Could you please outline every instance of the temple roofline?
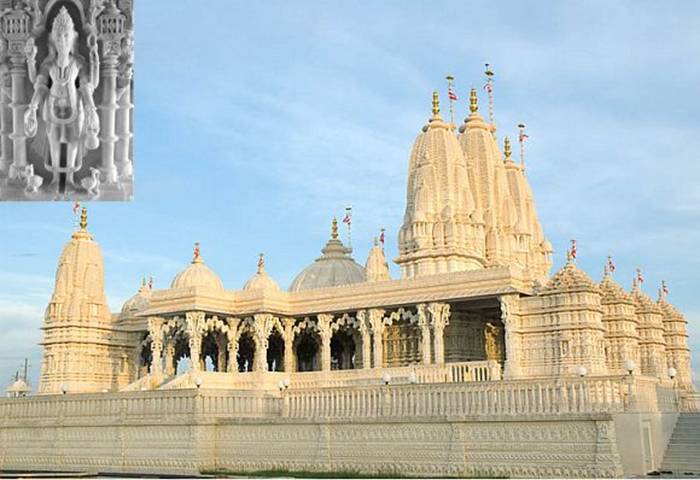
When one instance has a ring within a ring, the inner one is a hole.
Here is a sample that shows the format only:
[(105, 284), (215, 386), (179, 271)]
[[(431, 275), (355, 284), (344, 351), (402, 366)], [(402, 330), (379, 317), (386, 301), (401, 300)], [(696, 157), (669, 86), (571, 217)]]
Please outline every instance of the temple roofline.
[(150, 308), (137, 314), (136, 318), (180, 313), (195, 310), (237, 316), (243, 316), (262, 312), (273, 313), (286, 316), (301, 316), (324, 312), (339, 312), (365, 308), (397, 306), (434, 301), (456, 301), (481, 298), (515, 293), (533, 295), (532, 285), (522, 269), (516, 266), (506, 266), (480, 270), (446, 273), (415, 278), (363, 283), (296, 292), (276, 291), (228, 291), (220, 292), (197, 287), (185, 289), (153, 291)]

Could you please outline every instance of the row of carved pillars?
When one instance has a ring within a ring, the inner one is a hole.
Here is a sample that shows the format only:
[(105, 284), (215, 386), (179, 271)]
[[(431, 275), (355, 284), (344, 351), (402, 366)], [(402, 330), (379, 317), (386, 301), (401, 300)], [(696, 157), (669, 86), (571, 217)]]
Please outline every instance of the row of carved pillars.
[[(172, 375), (175, 371), (174, 358), (177, 335), (187, 339), (191, 371), (198, 371), (204, 368), (202, 357), (202, 340), (210, 332), (217, 332), (218, 369), (232, 372), (238, 371), (237, 357), (241, 335), (245, 333), (250, 334), (255, 344), (255, 350), (252, 367), (254, 371), (267, 371), (267, 357), (270, 335), (276, 330), (284, 341), (283, 370), (289, 372), (297, 370), (294, 343), (296, 337), (305, 330), (318, 334), (321, 371), (331, 371), (331, 343), (334, 333), (342, 329), (354, 330), (359, 333), (361, 348), (362, 368), (380, 368), (384, 366), (384, 334), (386, 327), (401, 320), (414, 324), (419, 328), (421, 339), (420, 345), (422, 364), (444, 364), (444, 329), (449, 324), (450, 304), (437, 302), (417, 305), (411, 309), (400, 308), (392, 311), (376, 308), (359, 310), (350, 314), (320, 314), (302, 319), (279, 317), (269, 314), (257, 314), (247, 318), (206, 316), (205, 312), (187, 312), (184, 318), (170, 318), (152, 317), (147, 320), (151, 351), (151, 373)], [(165, 359), (165, 372), (162, 368)]]

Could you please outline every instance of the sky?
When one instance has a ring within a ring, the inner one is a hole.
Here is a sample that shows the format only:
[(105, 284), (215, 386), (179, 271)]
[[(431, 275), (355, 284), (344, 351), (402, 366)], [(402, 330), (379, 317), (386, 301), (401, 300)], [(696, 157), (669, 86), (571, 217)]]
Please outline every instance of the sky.
[[(437, 88), (446, 101), (445, 74), (456, 77), (458, 122), (466, 117), (469, 87), (479, 88), (482, 112), (487, 111), (482, 69), (487, 61), (495, 70), (495, 112), (498, 138), (517, 137), (517, 123), (526, 122), (529, 136), (525, 161), (543, 226), (556, 251), (554, 271), (561, 267), (570, 238), (578, 241), (578, 265), (598, 281), (608, 254), (615, 258), (617, 280), (629, 287), (637, 266), (647, 279), (642, 288), (654, 298), (662, 278), (670, 287), (669, 300), (687, 315), (695, 371), (700, 373), (700, 258), (697, 253), (700, 240), (700, 135), (700, 62), (700, 2), (686, 1), (421, 1), (413, 0), (331, 1), (145, 0), (136, 2), (135, 127), (135, 200), (130, 203), (89, 203), (89, 228), (103, 249), (107, 298), (114, 312), (137, 290), (142, 277), (153, 275), (156, 288), (167, 288), (174, 276), (190, 262), (194, 241), (201, 242), (202, 257), (230, 289), (239, 289), (255, 271), (258, 252), (266, 253), (266, 269), (285, 289), (297, 273), (316, 258), (329, 235), (331, 218), (354, 206), (352, 241), (357, 261), (364, 264), (373, 236), (386, 227), (388, 259), (397, 256), (397, 233), (404, 215), (408, 161), (413, 140), (429, 117), (432, 91)], [(0, 386), (7, 384), (26, 356), (31, 360), (30, 382), (35, 387), (41, 360), (41, 327), (61, 250), (70, 237), (73, 220), (70, 203), (0, 203)]]

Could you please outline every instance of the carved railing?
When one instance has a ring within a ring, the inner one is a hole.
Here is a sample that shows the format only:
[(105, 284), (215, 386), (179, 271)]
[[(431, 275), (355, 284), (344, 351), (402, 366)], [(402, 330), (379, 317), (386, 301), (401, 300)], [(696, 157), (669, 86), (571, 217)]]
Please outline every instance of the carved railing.
[[(632, 380), (616, 377), (586, 378), (572, 378), (549, 380), (527, 380), (454, 384), (367, 386), (352, 388), (299, 389), (285, 392), (283, 415), (294, 418), (331, 417), (374, 417), (505, 415), (540, 415), (579, 413), (637, 411), (657, 411), (661, 408), (670, 411), (678, 411), (677, 397), (653, 380), (640, 378)], [(662, 396), (664, 405), (660, 405), (657, 395)]]

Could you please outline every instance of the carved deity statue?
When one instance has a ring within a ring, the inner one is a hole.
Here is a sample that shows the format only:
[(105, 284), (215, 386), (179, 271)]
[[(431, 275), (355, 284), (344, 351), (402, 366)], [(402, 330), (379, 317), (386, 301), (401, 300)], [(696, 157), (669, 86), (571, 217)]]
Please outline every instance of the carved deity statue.
[[(99, 62), (96, 40), (90, 46), (90, 60), (89, 65), (77, 50), (78, 34), (75, 29), (73, 20), (65, 7), (62, 7), (53, 22), (49, 38), (49, 54), (42, 63), (38, 75), (36, 71), (36, 58), (37, 49), (31, 39), (27, 44), (26, 53), (30, 80), (34, 86), (34, 94), (25, 114), (25, 132), (28, 137), (36, 136), (38, 128), (37, 111), (41, 107), (41, 117), (44, 122), (49, 146), (50, 161), (45, 164), (46, 168), (53, 173), (52, 185), (58, 183), (60, 173), (66, 173), (66, 183), (75, 189), (74, 174), (82, 167), (82, 158), (86, 150), (96, 149), (99, 145), (98, 135), (100, 126), (93, 98), (93, 93), (99, 82)], [(63, 147), (65, 146), (65, 159), (61, 160)]]

